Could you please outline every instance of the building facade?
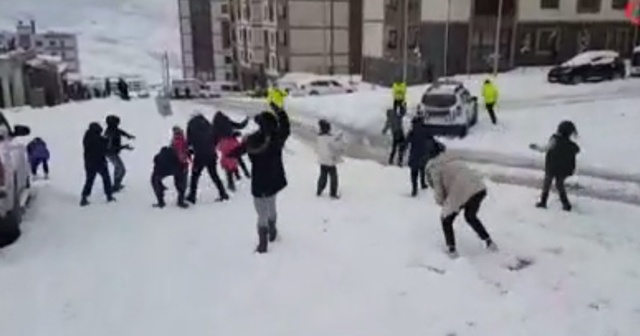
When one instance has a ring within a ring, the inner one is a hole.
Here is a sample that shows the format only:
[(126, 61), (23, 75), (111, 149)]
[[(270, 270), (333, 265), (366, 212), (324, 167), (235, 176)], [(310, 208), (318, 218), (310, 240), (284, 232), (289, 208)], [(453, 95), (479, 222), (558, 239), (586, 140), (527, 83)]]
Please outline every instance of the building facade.
[(15, 32), (0, 32), (0, 49), (5, 51), (18, 49), (29, 50), (34, 50), (39, 54), (41, 54), (58, 57), (66, 64), (67, 70), (71, 73), (75, 73), (79, 74), (81, 71), (77, 37), (75, 34), (60, 32), (49, 31), (42, 33), (36, 32), (36, 25), (33, 20), (28, 23), (22, 22), (18, 22)]
[[(498, 14), (499, 0), (462, 0), (440, 1), (419, 0), (367, 0), (364, 15), (363, 53), (364, 57), (363, 76), (368, 80), (387, 85), (402, 75), (402, 54), (404, 23), (403, 8), (405, 1), (417, 11), (410, 10), (409, 21), (408, 47), (409, 51), (408, 82), (424, 82), (430, 73), (436, 76), (491, 71), (495, 57), (494, 52)], [(623, 13), (627, 0), (503, 0), (498, 62), (501, 70), (523, 65), (550, 65), (567, 59), (581, 51), (592, 49), (613, 49), (627, 56), (638, 41), (638, 29), (630, 24)]]
[[(265, 86), (269, 80), (287, 72), (340, 73), (359, 73), (361, 69), (362, 13), (362, 0), (179, 0), (184, 77), (208, 80), (238, 80), (246, 87)], [(210, 13), (206, 18), (202, 13)]]

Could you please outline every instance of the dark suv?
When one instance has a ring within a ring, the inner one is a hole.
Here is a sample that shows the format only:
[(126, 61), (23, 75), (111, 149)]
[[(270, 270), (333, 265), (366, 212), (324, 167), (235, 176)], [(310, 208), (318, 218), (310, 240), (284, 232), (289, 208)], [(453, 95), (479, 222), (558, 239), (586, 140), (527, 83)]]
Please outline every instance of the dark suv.
[(581, 53), (569, 60), (551, 69), (548, 74), (548, 81), (552, 83), (575, 84), (590, 81), (598, 81), (622, 78), (626, 77), (626, 70), (624, 62), (616, 51), (611, 51), (603, 50), (601, 51), (589, 51)]

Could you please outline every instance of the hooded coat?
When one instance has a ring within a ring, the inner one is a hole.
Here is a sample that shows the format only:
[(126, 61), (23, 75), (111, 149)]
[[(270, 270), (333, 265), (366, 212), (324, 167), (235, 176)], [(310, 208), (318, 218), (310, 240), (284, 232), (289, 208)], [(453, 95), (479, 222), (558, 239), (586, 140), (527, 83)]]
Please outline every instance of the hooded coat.
[(346, 146), (340, 134), (335, 135), (330, 132), (330, 126), (324, 126), (321, 122), (321, 129), (316, 141), (316, 153), (318, 157), (318, 164), (325, 166), (335, 166), (343, 161), (342, 156)]
[(190, 158), (187, 141), (183, 130), (179, 128), (174, 128), (173, 133), (172, 141), (171, 142), (171, 146), (175, 151), (181, 164), (185, 168), (189, 167), (190, 162)]
[(133, 138), (133, 136), (119, 128), (120, 124), (120, 118), (114, 115), (111, 115), (106, 118), (107, 127), (104, 134), (107, 140), (107, 147), (108, 155), (117, 155), (126, 147), (122, 142), (122, 137)]
[(27, 146), (28, 157), (30, 162), (48, 161), (50, 157), (50, 153), (45, 142), (41, 138), (37, 137), (32, 140)]
[(394, 138), (399, 137), (404, 137), (404, 130), (403, 119), (404, 115), (397, 114), (393, 109), (388, 109), (386, 113), (386, 120), (385, 125), (382, 132), (385, 134), (390, 130)]
[(414, 118), (412, 121), (412, 127), (407, 136), (407, 143), (409, 146), (409, 153), (408, 164), (411, 169), (419, 169), (425, 166), (429, 160), (435, 144), (435, 140), (423, 122), (422, 118)]
[(154, 160), (153, 174), (156, 176), (163, 177), (180, 174), (183, 169), (183, 165), (176, 150), (171, 147), (167, 146), (164, 147), (155, 155)]
[(288, 184), (283, 162), (283, 149), (286, 141), (291, 133), (289, 117), (283, 109), (276, 108), (275, 113), (267, 112), (263, 112), (256, 116), (254, 120), (259, 127), (259, 130), (250, 135), (243, 143), (233, 154), (236, 158), (247, 152), (252, 163), (252, 176), (251, 183), (252, 195), (255, 197), (270, 197), (275, 195), (286, 187)]
[(90, 170), (96, 170), (103, 165), (107, 164), (106, 160), (107, 150), (107, 139), (102, 134), (103, 128), (96, 122), (90, 124), (88, 129), (85, 133), (83, 139), (85, 169)]
[(566, 121), (560, 124), (556, 133), (552, 136), (544, 150), (546, 150), (545, 165), (545, 172), (547, 175), (561, 177), (565, 178), (573, 175), (576, 168), (576, 156), (580, 153), (580, 148), (576, 143), (571, 140), (571, 136), (577, 133), (575, 126), (572, 122)]
[(213, 134), (213, 130), (212, 126), (206, 118), (202, 115), (196, 115), (188, 122), (187, 129), (187, 142), (195, 157), (194, 160), (199, 160), (203, 162), (208, 162), (217, 158)]
[(213, 131), (214, 135), (214, 140), (216, 144), (222, 139), (228, 137), (232, 137), (235, 132), (239, 130), (244, 129), (248, 124), (249, 119), (248, 118), (241, 122), (236, 122), (230, 119), (227, 115), (222, 112), (218, 111), (214, 116), (212, 120)]
[(486, 190), (486, 186), (481, 176), (473, 170), (467, 167), (463, 162), (457, 161), (444, 151), (430, 160), (426, 168), (426, 176), (429, 184), (432, 186), (436, 203), (442, 207), (442, 211), (441, 216), (444, 218), (460, 211), (463, 206), (468, 202), (470, 198), (482, 191)]

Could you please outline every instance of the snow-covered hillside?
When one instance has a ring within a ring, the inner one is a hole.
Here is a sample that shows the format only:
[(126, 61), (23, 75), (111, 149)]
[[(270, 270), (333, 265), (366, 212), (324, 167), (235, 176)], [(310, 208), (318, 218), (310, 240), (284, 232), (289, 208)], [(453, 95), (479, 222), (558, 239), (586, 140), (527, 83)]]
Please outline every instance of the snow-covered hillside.
[(127, 73), (139, 74), (151, 80), (159, 80), (161, 77), (159, 56), (166, 51), (170, 52), (173, 71), (179, 71), (180, 65), (179, 35), (177, 5), (176, 0), (56, 0), (52, 1), (30, 0), (13, 1), (9, 0), (0, 0), (0, 29), (13, 30), (18, 20), (36, 19), (39, 30), (57, 29), (74, 32), (79, 35), (80, 58), (83, 74), (100, 76)]
[[(314, 197), (317, 169), (314, 152), (294, 137), (288, 143), (285, 157), (290, 185), (278, 198), (281, 239), (266, 256), (252, 253), (256, 238), (254, 213), (247, 180), (229, 203), (213, 203), (215, 193), (210, 186), (202, 189), (202, 202), (191, 209), (153, 209), (149, 177), (152, 157), (167, 141), (173, 124), (183, 124), (196, 106), (176, 104), (176, 115), (164, 120), (156, 114), (152, 100), (125, 102), (105, 100), (7, 114), (11, 121), (32, 125), (33, 133), (48, 141), (52, 152), (52, 180), (37, 185), (38, 195), (24, 225), (24, 234), (17, 244), (0, 252), (0, 332), (4, 336), (130, 336), (221, 335), (310, 336), (343, 335), (363, 336), (416, 335), (504, 336), (523, 335), (570, 336), (635, 336), (640, 326), (640, 274), (636, 260), (640, 251), (639, 208), (575, 197), (576, 213), (562, 213), (554, 202), (548, 211), (533, 209), (538, 191), (492, 184), (481, 216), (503, 251), (489, 255), (460, 217), (457, 229), (461, 258), (454, 261), (444, 257), (438, 211), (428, 190), (417, 199), (409, 198), (408, 171), (350, 159), (340, 167), (342, 198), (339, 202)], [(137, 135), (134, 152), (124, 153), (130, 171), (117, 203), (106, 205), (98, 182), (88, 209), (77, 206), (83, 179), (81, 137), (89, 121), (100, 121), (110, 112), (121, 116), (124, 128)], [(534, 258), (534, 265), (516, 272), (503, 265), (515, 255)], [(215, 110), (196, 107), (210, 115)]]

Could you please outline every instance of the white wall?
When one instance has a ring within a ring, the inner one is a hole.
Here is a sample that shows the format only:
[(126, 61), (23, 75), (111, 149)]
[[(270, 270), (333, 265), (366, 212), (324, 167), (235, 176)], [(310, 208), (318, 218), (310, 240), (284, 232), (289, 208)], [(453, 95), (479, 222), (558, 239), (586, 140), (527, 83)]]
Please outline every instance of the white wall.
[(384, 33), (384, 24), (381, 22), (364, 22), (363, 30), (363, 34), (362, 49), (363, 56), (376, 57), (383, 57)]
[[(290, 50), (291, 54), (325, 53), (329, 53), (331, 49), (330, 30), (319, 29), (291, 29), (289, 34), (290, 40)], [(348, 53), (349, 49), (349, 38), (347, 30), (334, 30), (333, 46), (334, 53)]]
[[(449, 20), (452, 22), (467, 22), (471, 16), (471, 12), (472, 0), (422, 0), (421, 9), (421, 21), (443, 22), (447, 21), (447, 17), (448, 5), (450, 4), (449, 12), (450, 10)], [(539, 4), (540, 0), (520, 0), (520, 3), (527, 2), (534, 2)]]
[(371, 20), (380, 20), (380, 21), (384, 20), (384, 14), (385, 0), (363, 0), (363, 17), (364, 21)]
[[(293, 27), (311, 27), (326, 26), (330, 24), (330, 17), (331, 7), (328, 1), (299, 1), (289, 0), (289, 24)], [(336, 1), (334, 3), (334, 27), (341, 27), (348, 28), (349, 10), (348, 2)]]
[[(306, 72), (321, 73), (325, 71), (325, 65), (330, 66), (331, 64), (330, 57), (316, 56), (291, 56), (290, 61), (290, 72)], [(348, 56), (334, 56), (334, 66), (337, 71), (346, 71), (348, 68)]]
[(619, 21), (626, 21), (624, 10), (615, 10), (611, 8), (612, 0), (602, 0), (601, 12), (594, 14), (577, 14), (577, 4), (578, 0), (560, 0), (560, 9), (540, 9), (540, 1), (526, 0), (519, 2), (519, 20), (522, 21)]

